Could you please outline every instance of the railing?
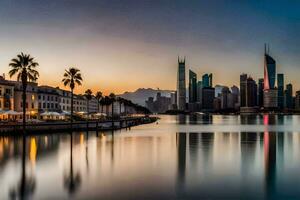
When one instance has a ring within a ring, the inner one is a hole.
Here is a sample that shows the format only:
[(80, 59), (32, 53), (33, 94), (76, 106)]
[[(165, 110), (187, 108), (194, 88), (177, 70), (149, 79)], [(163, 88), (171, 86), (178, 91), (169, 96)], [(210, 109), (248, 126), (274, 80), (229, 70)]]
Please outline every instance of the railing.
[[(76, 130), (107, 130), (124, 128), (141, 124), (151, 122), (152, 119), (148, 117), (131, 117), (129, 118), (113, 120), (100, 120), (78, 121), (72, 122), (72, 126), (69, 122), (53, 122), (31, 123), (26, 123), (26, 131), (30, 133), (45, 132), (61, 131)], [(23, 127), (22, 123), (18, 123), (16, 124), (0, 124), (0, 133), (19, 133), (22, 131)]]

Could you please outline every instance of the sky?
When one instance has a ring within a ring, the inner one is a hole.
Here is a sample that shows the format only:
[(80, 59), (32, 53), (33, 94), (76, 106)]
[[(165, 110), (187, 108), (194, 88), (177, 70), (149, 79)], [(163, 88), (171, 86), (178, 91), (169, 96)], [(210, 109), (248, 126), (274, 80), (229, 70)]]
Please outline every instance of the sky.
[(29, 53), (39, 62), (40, 77), (38, 81), (40, 85), (46, 84), (63, 88), (61, 81), (65, 68), (74, 67), (81, 69), (84, 80), (83, 85), (77, 88), (76, 93), (83, 92), (88, 88), (106, 93), (113, 92), (117, 94), (127, 91), (133, 91), (139, 88), (145, 88), (176, 89), (177, 56), (186, 57), (186, 67), (195, 71), (200, 78), (203, 73), (213, 73), (214, 78), (213, 83), (230, 86), (234, 84), (239, 86), (239, 74), (244, 73), (250, 74), (255, 80), (263, 76), (263, 61), (264, 43), (270, 43), (270, 54), (277, 62), (277, 72), (285, 74), (285, 83), (294, 83), (294, 90), (300, 89), (300, 81), (299, 77), (300, 69), (300, 1), (296, 0), (200, 0), (194, 1), (172, 0), (0, 0), (0, 73), (8, 73), (9, 69), (8, 65), (10, 60), (20, 52)]

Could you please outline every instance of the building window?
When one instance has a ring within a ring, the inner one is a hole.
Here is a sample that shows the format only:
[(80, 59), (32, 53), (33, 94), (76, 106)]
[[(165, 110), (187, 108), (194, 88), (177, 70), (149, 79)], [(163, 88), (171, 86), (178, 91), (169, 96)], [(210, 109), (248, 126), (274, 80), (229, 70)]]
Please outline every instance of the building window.
[(46, 108), (46, 103), (43, 103), (43, 108)]
[(35, 99), (35, 96), (33, 94), (31, 97), (32, 101), (36, 100)]
[(50, 103), (47, 103), (47, 107), (49, 110), (50, 106)]
[(5, 93), (10, 95), (11, 94), (11, 90), (10, 89), (6, 89)]
[(45, 100), (45, 96), (43, 94), (43, 100)]
[(33, 110), (34, 108), (34, 104), (33, 102), (31, 106), (32, 108)]
[(26, 102), (26, 107), (28, 110), (28, 102)]
[(50, 99), (50, 97), (48, 95), (47, 98), (48, 102)]

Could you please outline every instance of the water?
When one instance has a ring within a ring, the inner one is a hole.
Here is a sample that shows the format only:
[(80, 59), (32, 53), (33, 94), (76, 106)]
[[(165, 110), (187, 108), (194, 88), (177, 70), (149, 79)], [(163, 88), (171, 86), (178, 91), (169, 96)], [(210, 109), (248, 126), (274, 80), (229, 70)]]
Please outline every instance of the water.
[[(95, 132), (85, 132), (73, 133), (72, 142), (70, 134), (57, 134), (22, 137), (0, 137), (0, 199), (150, 199), (300, 199), (300, 116), (265, 115), (231, 116), (216, 115), (212, 116), (202, 115), (193, 116), (161, 116), (160, 122), (114, 132), (99, 132), (97, 136)], [(23, 151), (23, 142), (27, 144)]]

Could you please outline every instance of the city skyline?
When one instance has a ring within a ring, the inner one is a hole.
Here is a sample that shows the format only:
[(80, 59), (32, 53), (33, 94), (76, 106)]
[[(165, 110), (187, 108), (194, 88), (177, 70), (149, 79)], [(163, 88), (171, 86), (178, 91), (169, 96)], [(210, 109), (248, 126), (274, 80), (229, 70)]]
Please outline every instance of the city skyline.
[[(256, 80), (263, 77), (263, 48), (262, 44), (266, 42), (270, 44), (272, 56), (277, 60), (278, 72), (285, 74), (296, 89), (300, 87), (300, 81), (297, 77), (299, 58), (299, 41), (297, 37), (299, 29), (297, 22), (299, 15), (299, 3), (280, 4), (281, 1), (262, 1), (240, 2), (236, 1), (227, 6), (230, 1), (190, 1), (188, 5), (182, 1), (160, 1), (144, 3), (136, 1), (103, 1), (99, 2), (91, 0), (87, 2), (77, 1), (54, 1), (48, 2), (46, 7), (43, 3), (30, 0), (20, 2), (3, 0), (0, 4), (0, 21), (2, 25), (0, 54), (0, 73), (7, 73), (9, 60), (22, 51), (35, 57), (40, 64), (39, 70), (41, 75), (39, 81), (40, 85), (50, 85), (63, 87), (58, 76), (68, 67), (76, 67), (80, 69), (86, 81), (83, 86), (78, 88), (78, 93), (82, 93), (87, 87), (95, 91), (100, 90), (106, 93), (113, 92), (117, 94), (127, 91), (133, 91), (139, 88), (153, 88), (176, 89), (176, 56), (186, 56), (188, 68), (199, 74), (203, 74), (208, 71), (214, 74), (214, 82), (223, 85), (239, 85), (239, 74), (243, 72), (252, 75)], [(20, 11), (15, 14), (14, 10)]]

